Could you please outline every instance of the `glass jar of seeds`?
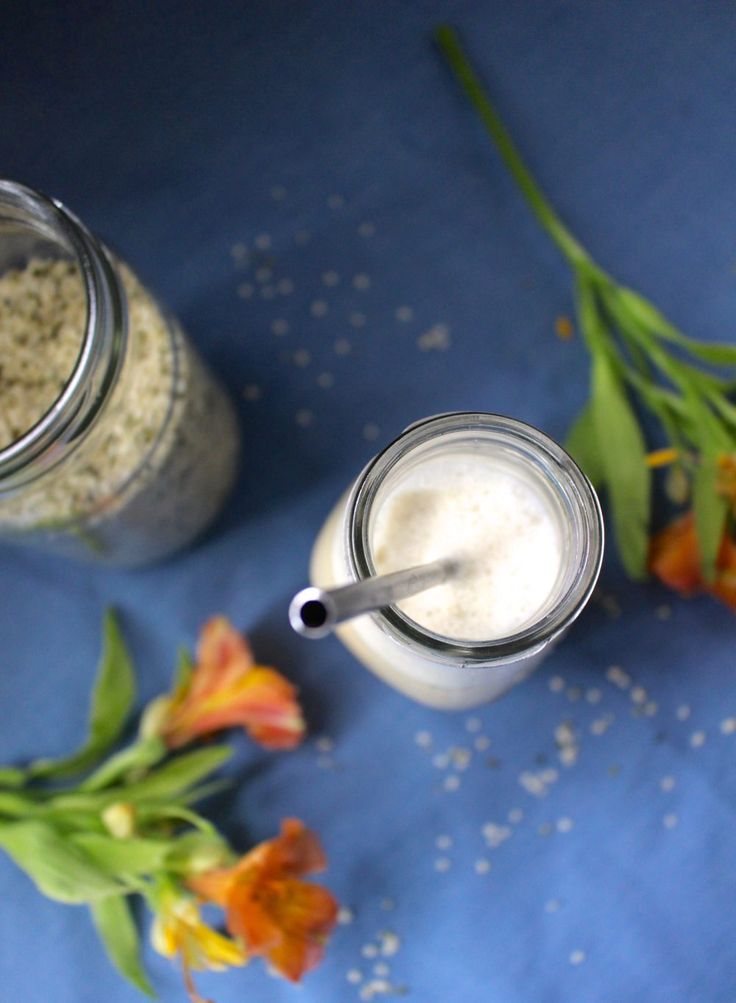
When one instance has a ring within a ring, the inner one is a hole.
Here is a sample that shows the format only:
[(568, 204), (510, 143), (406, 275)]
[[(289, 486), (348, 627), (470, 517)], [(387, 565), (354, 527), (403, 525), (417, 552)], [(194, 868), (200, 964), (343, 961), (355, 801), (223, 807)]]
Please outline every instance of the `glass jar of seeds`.
[(128, 567), (151, 563), (185, 546), (208, 525), (220, 508), (233, 483), (239, 445), (238, 428), (231, 402), (195, 353), (181, 329), (130, 270), (60, 203), (15, 182), (0, 181), (0, 537), (86, 560)]

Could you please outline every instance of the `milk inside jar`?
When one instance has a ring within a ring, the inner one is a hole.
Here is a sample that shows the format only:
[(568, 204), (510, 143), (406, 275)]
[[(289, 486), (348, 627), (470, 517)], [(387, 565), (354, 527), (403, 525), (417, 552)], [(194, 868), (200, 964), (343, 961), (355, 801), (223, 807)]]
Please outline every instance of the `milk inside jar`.
[(461, 709), (492, 700), (531, 673), (587, 603), (601, 566), (603, 536), (600, 509), (591, 485), (566, 452), (542, 432), (514, 419), (484, 413), (460, 413), (429, 418), (412, 426), (369, 464), (330, 515), (314, 547), (310, 576), (314, 585), (325, 588), (450, 557), (460, 562), (460, 572), (452, 579), (380, 611), (363, 615), (336, 628), (339, 638), (364, 665), (404, 694), (430, 706)]

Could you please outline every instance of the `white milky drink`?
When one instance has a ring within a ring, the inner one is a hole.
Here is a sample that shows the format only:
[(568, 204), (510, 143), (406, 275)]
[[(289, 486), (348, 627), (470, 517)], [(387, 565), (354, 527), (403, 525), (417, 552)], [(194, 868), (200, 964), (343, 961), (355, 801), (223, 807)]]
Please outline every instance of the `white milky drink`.
[(480, 641), (511, 635), (536, 618), (552, 593), (562, 566), (562, 532), (555, 512), (521, 473), (492, 457), (470, 453), (453, 453), (429, 458), (423, 463), (410, 469), (375, 513), (372, 546), (375, 566), (379, 575), (450, 556), (460, 562), (461, 573), (446, 583), (399, 602), (399, 608), (414, 621), (437, 634), (458, 639)]
[(331, 513), (316, 542), (311, 563), (311, 584), (325, 588), (446, 558), (460, 560), (461, 570), (454, 578), (388, 608), (356, 618), (336, 628), (339, 638), (365, 666), (404, 694), (431, 706), (449, 709), (470, 707), (496, 698), (531, 672), (586, 604), (600, 569), (603, 539), (600, 511), (592, 486), (568, 455), (542, 432), (512, 419), (480, 412), (437, 416), (415, 424), (372, 461)]

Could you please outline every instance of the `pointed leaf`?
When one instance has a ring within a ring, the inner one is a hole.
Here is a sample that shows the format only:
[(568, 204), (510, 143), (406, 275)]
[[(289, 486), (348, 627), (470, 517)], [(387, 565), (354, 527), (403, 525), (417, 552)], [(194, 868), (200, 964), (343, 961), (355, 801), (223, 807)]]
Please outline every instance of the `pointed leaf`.
[(157, 764), (166, 754), (167, 750), (164, 741), (156, 736), (152, 736), (137, 741), (132, 745), (111, 756), (92, 774), (80, 785), (78, 789), (86, 792), (97, 791), (109, 786), (135, 771), (149, 769)]
[(161, 869), (174, 844), (170, 839), (162, 840), (139, 838), (120, 838), (93, 832), (75, 833), (70, 839), (73, 844), (81, 849), (90, 860), (102, 871), (110, 875), (138, 876), (151, 873)]
[(97, 866), (83, 849), (75, 845), (54, 827), (46, 822), (33, 820), (0, 825), (0, 845), (21, 869), (25, 871), (43, 894), (52, 899), (71, 904), (93, 901), (121, 891), (121, 885)]
[(650, 506), (651, 475), (646, 463), (646, 448), (640, 428), (623, 389), (606, 354), (598, 351), (593, 356), (592, 397), (593, 419), (598, 440), (601, 445), (601, 457), (617, 543), (625, 569), (632, 578), (641, 579), (645, 576), (648, 544), (648, 530)]
[(608, 493), (615, 536), (624, 567), (631, 578), (640, 579), (645, 576), (648, 544), (648, 526), (650, 506), (651, 475), (646, 463), (646, 448), (640, 428), (626, 396), (619, 372), (623, 372), (621, 361), (612, 352), (606, 322), (601, 310), (597, 288), (585, 271), (578, 270), (576, 277), (576, 296), (579, 324), (592, 358), (592, 369), (590, 405), (595, 438), (600, 450), (600, 468)]
[(565, 447), (595, 486), (599, 486), (604, 478), (604, 470), (602, 460), (602, 451), (598, 443), (592, 409), (589, 402), (581, 412), (569, 432), (565, 443)]
[(176, 799), (187, 792), (190, 788), (218, 768), (232, 756), (232, 749), (225, 745), (220, 745), (198, 750), (177, 756), (139, 781), (127, 785), (125, 789), (126, 800), (136, 803), (142, 801)]
[(143, 969), (140, 959), (139, 934), (132, 915), (129, 902), (125, 896), (112, 896), (90, 906), (93, 922), (110, 960), (116, 969), (137, 988), (146, 995), (155, 998), (156, 995)]
[(138, 812), (142, 823), (159, 822), (163, 820), (180, 818), (185, 820), (180, 813), (180, 809), (187, 811), (187, 806), (192, 805), (212, 796), (232, 788), (232, 780), (224, 778), (193, 786), (178, 796), (175, 800), (167, 799), (148, 799), (139, 803)]
[(696, 445), (703, 455), (714, 455), (719, 452), (730, 452), (734, 447), (734, 439), (728, 428), (710, 408), (708, 404), (695, 389), (689, 387), (683, 392), (690, 419), (690, 430), (692, 441)]
[(23, 792), (9, 791), (0, 791), (0, 815), (4, 814), (13, 817), (25, 818), (33, 814), (38, 809), (38, 802), (34, 800)]
[(120, 736), (135, 695), (135, 680), (132, 664), (113, 612), (109, 611), (105, 614), (103, 641), (103, 650), (90, 706), (87, 741), (70, 757), (56, 760), (39, 760), (29, 766), (29, 774), (35, 777), (61, 777), (75, 774), (94, 765)]
[(9, 766), (0, 768), (0, 787), (15, 789), (23, 786), (26, 781), (26, 772), (19, 768)]
[(615, 292), (620, 305), (632, 320), (639, 324), (645, 329), (674, 344), (678, 345), (697, 358), (712, 365), (729, 367), (736, 366), (736, 345), (697, 341), (682, 334), (656, 307), (634, 290), (624, 287), (618, 287)]

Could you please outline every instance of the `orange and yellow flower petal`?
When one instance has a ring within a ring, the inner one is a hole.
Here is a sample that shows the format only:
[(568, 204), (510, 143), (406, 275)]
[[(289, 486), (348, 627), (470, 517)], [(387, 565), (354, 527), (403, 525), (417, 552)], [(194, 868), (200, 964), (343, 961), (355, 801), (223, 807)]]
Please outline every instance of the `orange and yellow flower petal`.
[(190, 899), (183, 897), (168, 901), (155, 917), (151, 933), (151, 941), (157, 952), (170, 959), (178, 954), (189, 968), (220, 970), (230, 966), (238, 966), (245, 963), (247, 956), (242, 947), (230, 938), (211, 928), (202, 920), (198, 906)]
[(228, 967), (245, 965), (249, 957), (240, 944), (208, 926), (201, 918), (199, 907), (189, 896), (181, 894), (172, 888), (168, 888), (159, 895), (158, 908), (151, 931), (151, 940), (154, 947), (159, 953), (168, 958), (178, 957), (181, 962), (185, 986), (191, 1003), (208, 1003), (197, 991), (192, 975), (193, 971), (206, 969), (219, 971)]
[(714, 580), (708, 583), (703, 578), (694, 519), (691, 512), (671, 524), (655, 536), (651, 543), (649, 559), (649, 570), (666, 585), (685, 596), (706, 592), (718, 598), (736, 611), (736, 544), (727, 529), (723, 534), (717, 558)]
[(249, 645), (241, 633), (237, 631), (224, 616), (216, 616), (209, 619), (202, 628), (197, 647), (197, 668), (192, 679), (192, 695), (201, 698), (212, 691), (228, 687), (249, 671), (255, 662)]
[(203, 899), (225, 907), (232, 886), (238, 878), (300, 876), (324, 870), (328, 863), (318, 837), (298, 819), (288, 818), (281, 822), (281, 833), (275, 838), (262, 842), (247, 853), (233, 867), (213, 869), (190, 878), (187, 885)]
[(690, 513), (678, 519), (653, 537), (651, 543), (649, 557), (649, 570), (666, 585), (684, 595), (691, 595), (702, 586), (702, 578), (696, 532), (693, 517)]
[(165, 729), (165, 737), (169, 747), (177, 747), (195, 738), (227, 728), (242, 726), (253, 739), (268, 748), (279, 749), (292, 748), (300, 742), (305, 732), (305, 725), (294, 687), (274, 669), (258, 666), (248, 670), (246, 674), (232, 681), (228, 685), (199, 696), (192, 692), (179, 707), (173, 709)]
[(295, 876), (313, 873), (324, 870), (327, 864), (325, 855), (317, 836), (298, 819), (288, 818), (282, 821), (280, 835), (256, 849), (267, 855), (265, 866), (274, 871)]
[(675, 462), (680, 455), (678, 450), (673, 447), (668, 447), (656, 450), (647, 454), (646, 459), (646, 465), (651, 469), (655, 469), (669, 465)]
[(228, 929), (233, 936), (243, 940), (253, 954), (265, 956), (272, 968), (291, 981), (297, 981), (320, 961), (323, 955), (327, 938), (336, 921), (337, 905), (332, 895), (322, 887), (293, 878), (252, 883), (236, 882), (230, 894), (226, 915)]
[(248, 957), (242, 948), (230, 938), (209, 927), (205, 924), (200, 924), (193, 932), (193, 941), (191, 948), (190, 964), (195, 968), (207, 968), (215, 970), (222, 970), (228, 967), (244, 965)]
[(292, 981), (297, 981), (322, 958), (328, 935), (336, 922), (337, 904), (330, 892), (319, 886), (300, 880), (300, 876), (324, 868), (326, 861), (317, 837), (298, 820), (288, 819), (283, 822), (281, 835), (256, 847), (231, 868), (216, 870), (190, 879), (189, 885), (200, 897), (225, 908), (228, 931), (246, 947), (250, 954), (264, 956), (272, 968)]
[(301, 740), (305, 732), (305, 725), (295, 688), (273, 668), (255, 665), (248, 643), (223, 616), (210, 618), (202, 630), (197, 652), (197, 662), (187, 681), (166, 701), (158, 702), (156, 715), (149, 715), (148, 719), (170, 748), (177, 748), (195, 739), (223, 729), (238, 726), (243, 727), (254, 740), (271, 749), (294, 748)]

